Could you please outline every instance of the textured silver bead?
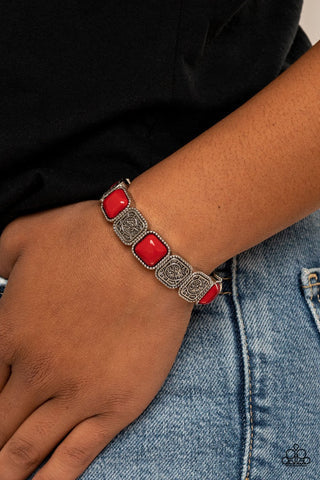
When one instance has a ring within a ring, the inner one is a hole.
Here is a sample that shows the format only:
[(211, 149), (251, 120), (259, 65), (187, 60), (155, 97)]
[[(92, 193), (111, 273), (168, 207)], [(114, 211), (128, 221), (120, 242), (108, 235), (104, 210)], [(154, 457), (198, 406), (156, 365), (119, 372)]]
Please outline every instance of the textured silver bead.
[(113, 224), (113, 228), (115, 232), (122, 242), (126, 245), (132, 245), (137, 239), (139, 237), (146, 232), (148, 227), (146, 219), (143, 216), (136, 208), (132, 207), (127, 207), (115, 217)]
[(156, 268), (155, 273), (156, 278), (169, 288), (177, 288), (192, 272), (192, 266), (181, 257), (177, 255), (171, 255), (161, 261)]
[(214, 284), (213, 280), (209, 276), (202, 272), (193, 272), (181, 285), (178, 291), (179, 296), (190, 302), (195, 302), (201, 299)]

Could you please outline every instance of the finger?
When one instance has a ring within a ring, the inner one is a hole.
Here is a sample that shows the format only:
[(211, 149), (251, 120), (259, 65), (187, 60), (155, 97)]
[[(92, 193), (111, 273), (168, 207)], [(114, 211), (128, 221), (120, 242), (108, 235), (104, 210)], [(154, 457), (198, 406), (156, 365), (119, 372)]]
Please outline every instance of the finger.
[[(32, 389), (22, 388), (18, 377), (13, 372), (0, 394), (0, 449), (4, 445), (26, 418), (37, 408), (48, 399), (48, 396), (31, 390)], [(0, 479), (1, 477), (1, 469), (0, 471)]]
[(21, 244), (21, 234), (18, 228), (16, 228), (16, 223), (13, 222), (7, 226), (7, 227), (2, 233), (0, 237), (0, 276), (5, 279), (8, 279), (11, 271), (19, 255)]
[(42, 480), (46, 479), (57, 480), (76, 480), (86, 469), (96, 457), (107, 445), (125, 426), (125, 425), (110, 420), (110, 424), (101, 415), (89, 418), (78, 424), (69, 434), (57, 448), (48, 461), (35, 476), (32, 480)]
[(11, 374), (11, 366), (4, 363), (1, 363), (0, 366), (0, 394), (6, 384)]
[[(57, 398), (54, 398), (49, 400), (32, 413), (14, 434), (5, 445), (0, 452), (0, 478), (7, 480), (25, 480), (67, 434), (81, 419), (80, 413), (75, 409), (71, 409), (66, 403)], [(61, 479), (62, 477), (55, 477)]]

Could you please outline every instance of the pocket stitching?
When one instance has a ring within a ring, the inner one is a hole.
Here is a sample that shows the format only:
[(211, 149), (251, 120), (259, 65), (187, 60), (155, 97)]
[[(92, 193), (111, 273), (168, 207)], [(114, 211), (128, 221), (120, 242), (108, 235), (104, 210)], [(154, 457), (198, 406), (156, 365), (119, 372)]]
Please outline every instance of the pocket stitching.
[[(318, 323), (320, 328), (320, 318), (319, 314), (317, 310), (317, 306), (315, 302), (316, 297), (320, 305), (320, 288), (319, 288), (319, 292), (314, 297), (313, 288), (315, 287), (320, 287), (320, 282), (318, 281), (318, 277), (317, 273), (313, 271), (308, 273), (308, 284), (306, 285), (302, 285), (303, 290), (304, 289), (311, 289), (310, 294), (308, 298), (305, 298), (308, 304), (310, 300), (312, 311)], [(315, 278), (316, 282), (312, 283), (310, 278)], [(304, 272), (308, 269), (303, 269)]]
[[(320, 286), (320, 282), (316, 282), (318, 283), (312, 284), (312, 287), (308, 287), (311, 288), (311, 302), (313, 306), (315, 314), (319, 322), (320, 320), (320, 318), (316, 308), (317, 308), (315, 303), (314, 302), (313, 290), (313, 286)], [(318, 293), (316, 298), (318, 299), (319, 305), (320, 303), (320, 293)], [(308, 279), (310, 283), (310, 276), (313, 274), (309, 274), (309, 275)]]

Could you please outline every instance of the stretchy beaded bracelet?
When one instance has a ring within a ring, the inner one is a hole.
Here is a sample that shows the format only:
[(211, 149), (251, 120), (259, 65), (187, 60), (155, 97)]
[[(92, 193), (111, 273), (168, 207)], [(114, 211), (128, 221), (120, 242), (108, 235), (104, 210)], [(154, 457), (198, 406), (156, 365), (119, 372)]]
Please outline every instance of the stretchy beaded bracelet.
[(156, 278), (170, 289), (179, 288), (178, 293), (184, 300), (198, 304), (208, 304), (222, 291), (222, 278), (215, 273), (208, 275), (200, 271), (193, 272), (192, 266), (180, 256), (172, 254), (169, 246), (157, 232), (148, 229), (147, 221), (136, 207), (132, 206), (134, 202), (131, 194), (127, 188), (131, 183), (129, 178), (123, 178), (110, 186), (100, 199), (101, 209), (107, 221), (112, 222), (114, 231), (125, 245), (130, 245), (134, 256), (148, 269), (154, 269)]

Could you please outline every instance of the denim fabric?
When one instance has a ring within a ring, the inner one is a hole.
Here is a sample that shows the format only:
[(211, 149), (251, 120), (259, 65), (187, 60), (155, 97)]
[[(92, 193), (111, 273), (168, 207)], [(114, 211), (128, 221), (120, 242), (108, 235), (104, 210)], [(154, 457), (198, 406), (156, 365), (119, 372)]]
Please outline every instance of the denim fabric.
[(305, 218), (254, 247), (228, 260), (215, 270), (225, 278), (221, 294), (209, 305), (194, 307), (188, 329), (174, 365), (161, 390), (141, 416), (116, 436), (79, 478), (83, 480), (207, 480), (211, 479), (228, 480), (318, 480), (320, 472), (320, 209)]

